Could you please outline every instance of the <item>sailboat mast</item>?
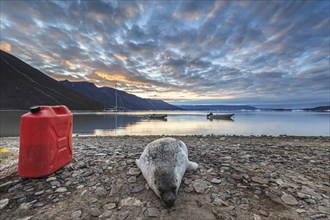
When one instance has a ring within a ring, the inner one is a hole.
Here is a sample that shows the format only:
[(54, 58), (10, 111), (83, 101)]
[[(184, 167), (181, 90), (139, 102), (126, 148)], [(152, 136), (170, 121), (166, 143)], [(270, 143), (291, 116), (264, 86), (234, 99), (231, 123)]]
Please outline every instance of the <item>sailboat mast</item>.
[(117, 94), (116, 83), (115, 86), (115, 108), (117, 111)]

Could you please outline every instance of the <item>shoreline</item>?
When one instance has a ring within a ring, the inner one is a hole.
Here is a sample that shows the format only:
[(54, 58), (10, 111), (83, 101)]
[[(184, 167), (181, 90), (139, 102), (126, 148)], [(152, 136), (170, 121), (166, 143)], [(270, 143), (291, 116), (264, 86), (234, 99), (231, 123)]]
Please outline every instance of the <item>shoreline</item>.
[[(165, 135), (157, 136), (83, 136), (73, 137), (73, 145), (74, 157), (72, 162), (48, 177), (35, 179), (21, 178), (14, 174), (0, 180), (0, 219), (190, 219), (330, 219), (330, 186), (329, 179), (330, 161), (329, 136), (265, 136), (214, 135), (202, 136), (197, 135), (179, 136), (171, 136), (179, 139), (186, 143), (190, 160), (198, 163), (200, 167), (197, 171), (186, 173), (181, 184), (176, 203), (173, 208), (167, 209), (146, 183), (134, 162), (141, 154), (146, 144)], [(0, 146), (12, 149), (19, 148), (19, 137), (0, 137)]]

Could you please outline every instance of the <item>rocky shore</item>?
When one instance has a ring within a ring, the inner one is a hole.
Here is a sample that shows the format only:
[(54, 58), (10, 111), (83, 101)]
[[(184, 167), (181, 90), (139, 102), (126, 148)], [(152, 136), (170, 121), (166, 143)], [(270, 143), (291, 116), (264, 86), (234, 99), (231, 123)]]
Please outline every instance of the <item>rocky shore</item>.
[[(167, 209), (147, 185), (145, 180), (135, 165), (135, 159), (139, 157), (145, 146), (160, 136), (125, 136), (121, 137), (74, 137), (73, 142), (74, 157), (73, 162), (48, 177), (33, 179), (21, 178), (14, 174), (0, 180), (0, 219), (111, 219), (116, 220), (169, 219), (194, 219), (198, 220), (229, 219), (330, 219), (330, 149), (329, 137), (297, 137), (283, 136), (275, 137), (263, 136), (259, 137), (251, 136), (181, 136), (177, 138), (185, 142), (188, 148), (190, 159), (198, 163), (200, 167), (197, 171), (186, 173), (180, 188), (176, 203), (173, 208)], [(19, 138), (0, 138), (0, 146), (7, 148), (19, 148)]]

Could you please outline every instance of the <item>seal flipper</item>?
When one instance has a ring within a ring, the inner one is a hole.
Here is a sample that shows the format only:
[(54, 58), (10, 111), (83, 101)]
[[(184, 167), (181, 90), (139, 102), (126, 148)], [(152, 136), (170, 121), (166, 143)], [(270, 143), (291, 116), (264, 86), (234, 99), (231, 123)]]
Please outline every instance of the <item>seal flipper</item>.
[(197, 169), (199, 165), (197, 163), (190, 161), (188, 163), (187, 170), (189, 171), (193, 171)]

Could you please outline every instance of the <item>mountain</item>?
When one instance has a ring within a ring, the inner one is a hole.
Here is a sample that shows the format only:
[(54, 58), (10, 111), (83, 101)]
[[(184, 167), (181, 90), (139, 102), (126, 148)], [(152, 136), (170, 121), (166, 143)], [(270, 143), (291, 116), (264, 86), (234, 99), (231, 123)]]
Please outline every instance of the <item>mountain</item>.
[(309, 111), (330, 111), (330, 106), (318, 106), (320, 107), (310, 108), (305, 108), (302, 110)]
[(180, 108), (169, 104), (161, 100), (145, 99), (139, 97), (119, 90), (114, 89), (110, 87), (96, 87), (93, 83), (87, 82), (72, 82), (66, 80), (60, 81), (62, 84), (75, 91), (88, 97), (98, 101), (102, 103), (109, 108), (115, 108), (116, 90), (117, 92), (117, 103), (118, 109), (127, 110), (180, 110)]
[(0, 105), (0, 109), (7, 110), (27, 110), (30, 106), (37, 105), (65, 105), (72, 110), (99, 110), (104, 108), (103, 104), (78, 93), (68, 88), (59, 82), (49, 77), (43, 73), (17, 58), (1, 50), (0, 51)]
[(248, 110), (257, 110), (257, 108), (252, 106), (244, 105), (181, 105), (177, 106), (179, 107), (186, 110), (199, 111), (231, 111)]

